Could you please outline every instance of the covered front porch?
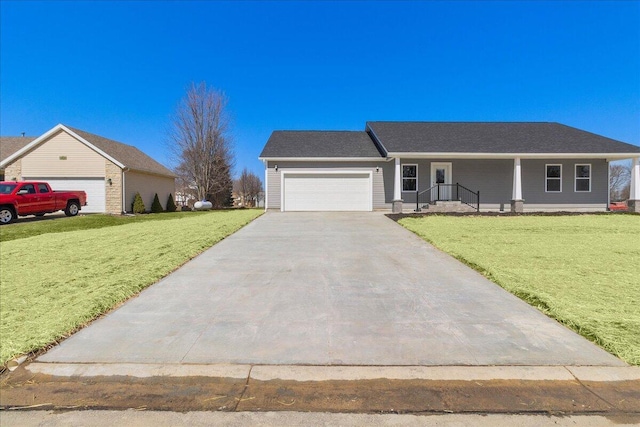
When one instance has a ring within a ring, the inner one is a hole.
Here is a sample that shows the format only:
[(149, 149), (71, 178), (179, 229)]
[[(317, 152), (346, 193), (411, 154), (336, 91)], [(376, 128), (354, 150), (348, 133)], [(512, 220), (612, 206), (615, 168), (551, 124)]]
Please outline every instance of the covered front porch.
[[(619, 158), (597, 158), (590, 156), (551, 158), (538, 156), (491, 157), (451, 156), (446, 158), (435, 156), (427, 158), (397, 156), (393, 160), (393, 190), (392, 209), (394, 213), (418, 211), (451, 211), (455, 212), (498, 211), (523, 212), (532, 211), (607, 211), (609, 206), (609, 161)], [(633, 158), (630, 204), (629, 211), (640, 212), (640, 158)]]

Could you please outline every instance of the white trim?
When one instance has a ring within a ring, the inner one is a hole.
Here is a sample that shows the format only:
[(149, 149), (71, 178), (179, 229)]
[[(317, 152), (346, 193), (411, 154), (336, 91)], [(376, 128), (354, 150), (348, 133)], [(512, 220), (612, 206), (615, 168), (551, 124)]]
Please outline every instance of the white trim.
[(445, 184), (452, 184), (452, 162), (431, 162), (430, 175), (430, 186), (435, 185), (434, 180), (434, 170), (438, 168), (443, 166), (447, 167), (446, 169), (447, 173), (445, 177)]
[[(587, 193), (591, 192), (592, 170), (592, 165), (587, 163), (578, 163), (574, 164), (574, 192)], [(588, 179), (589, 185), (589, 189), (587, 190), (577, 190), (577, 182), (578, 178), (583, 180), (588, 178), (581, 177), (577, 177), (577, 170), (576, 170), (578, 166), (589, 166), (589, 175)]]
[(630, 200), (640, 200), (640, 156), (635, 156), (632, 161), (631, 179), (630, 186)]
[(373, 211), (373, 170), (339, 170), (331, 169), (333, 170), (319, 169), (285, 169), (279, 168), (281, 177), (280, 188), (281, 198), (280, 211), (285, 212), (285, 187), (284, 183), (285, 179), (285, 175), (301, 175), (299, 174), (308, 175), (316, 175), (339, 174), (368, 175), (369, 185), (368, 201), (369, 211)]
[[(419, 189), (418, 182), (418, 174), (419, 168), (417, 163), (402, 163), (401, 166), (401, 192), (406, 193), (414, 193)], [(409, 177), (405, 178), (404, 175), (403, 171), (405, 166), (415, 166), (416, 170), (416, 173), (415, 178)], [(416, 183), (415, 190), (404, 190), (404, 180), (406, 179), (415, 179)]]
[(268, 208), (268, 173), (269, 175), (268, 161), (264, 160), (263, 159), (263, 163), (265, 167), (265, 179), (264, 204), (264, 208), (266, 212)]
[(388, 153), (386, 157), (308, 157), (259, 157), (259, 160), (268, 161), (329, 161), (342, 162), (355, 161), (362, 162), (388, 160), (395, 158), (420, 159), (512, 159), (516, 157), (523, 159), (597, 159), (618, 160), (634, 158), (638, 156), (638, 153), (477, 153), (437, 152), (431, 153), (427, 152), (413, 153), (394, 152)]
[(124, 165), (93, 145), (89, 142), (72, 131), (62, 124), (59, 124), (54, 127), (18, 151), (1, 162), (0, 163), (0, 167), (4, 167), (5, 165), (10, 163), (24, 154), (30, 151), (39, 145), (59, 131), (64, 131), (74, 138), (121, 168), (125, 167)]
[(512, 201), (523, 201), (522, 190), (521, 165), (521, 160), (518, 156), (514, 160), (514, 171), (512, 189)]
[(512, 159), (515, 157), (519, 157), (523, 159), (571, 159), (590, 158), (625, 159), (637, 157), (639, 153), (514, 153), (491, 153), (453, 152), (423, 152), (417, 153), (389, 152), (387, 157), (398, 157), (414, 159), (433, 159), (437, 158), (448, 159)]
[(130, 168), (123, 168), (121, 169), (122, 173), (122, 205), (121, 209), (123, 214), (126, 214), (127, 210), (126, 197), (126, 181), (125, 172), (129, 172)]
[(325, 161), (346, 162), (350, 161), (367, 162), (378, 161), (385, 160), (385, 157), (380, 156), (378, 157), (260, 157), (257, 159), (264, 161)]
[(395, 160), (394, 171), (394, 201), (398, 201), (401, 200), (402, 188), (402, 182), (401, 163), (400, 158), (396, 156)]
[[(558, 164), (550, 163), (549, 164), (545, 164), (545, 174), (544, 187), (545, 193), (562, 193), (562, 178), (563, 180), (562, 164)], [(548, 191), (547, 188), (547, 183), (548, 179), (557, 180), (561, 181), (560, 182), (560, 190), (558, 191)], [(558, 178), (555, 177), (549, 178), (547, 174), (548, 172), (547, 167), (549, 166), (559, 166), (560, 168), (560, 177)]]
[(607, 211), (611, 210), (610, 209), (611, 203), (611, 197), (610, 199), (611, 193), (611, 172), (610, 165), (609, 161), (606, 161), (607, 167)]

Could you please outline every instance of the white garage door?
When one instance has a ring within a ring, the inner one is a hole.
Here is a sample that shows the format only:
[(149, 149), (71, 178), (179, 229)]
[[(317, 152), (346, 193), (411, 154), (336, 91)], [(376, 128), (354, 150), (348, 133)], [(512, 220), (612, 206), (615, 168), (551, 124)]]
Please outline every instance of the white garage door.
[(285, 211), (372, 211), (371, 193), (372, 189), (370, 174), (366, 173), (283, 173), (283, 189), (284, 201), (283, 206)]
[(42, 179), (38, 179), (49, 183), (53, 190), (84, 190), (87, 194), (87, 201), (88, 205), (81, 208), (81, 213), (104, 213), (106, 209), (105, 182), (103, 178), (95, 179), (67, 179), (46, 178)]

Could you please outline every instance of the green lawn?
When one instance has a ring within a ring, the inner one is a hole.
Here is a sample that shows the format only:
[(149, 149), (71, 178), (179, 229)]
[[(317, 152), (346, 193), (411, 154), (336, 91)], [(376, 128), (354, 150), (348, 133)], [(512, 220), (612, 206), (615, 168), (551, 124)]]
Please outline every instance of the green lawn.
[[(262, 210), (231, 210), (200, 213), (191, 212), (147, 215), (131, 218), (93, 216), (2, 226), (2, 234), (16, 236), (22, 226), (33, 236), (0, 241), (0, 365), (17, 355), (37, 350), (61, 338), (155, 282), (201, 252), (240, 228), (261, 214)], [(68, 225), (84, 224), (84, 229), (69, 231), (60, 230)]]
[(631, 364), (640, 365), (640, 215), (581, 215), (577, 216), (531, 216), (477, 217), (428, 216), (420, 218), (403, 218), (399, 223), (439, 248), (471, 266), (504, 288)]
[(158, 214), (127, 216), (106, 215), (98, 214), (82, 215), (74, 217), (59, 217), (53, 218), (49, 216), (29, 222), (21, 222), (6, 226), (0, 227), (0, 241), (6, 241), (24, 238), (42, 234), (53, 233), (109, 227), (140, 222), (167, 220), (207, 214), (207, 212), (202, 212), (195, 211), (191, 212), (178, 212)]

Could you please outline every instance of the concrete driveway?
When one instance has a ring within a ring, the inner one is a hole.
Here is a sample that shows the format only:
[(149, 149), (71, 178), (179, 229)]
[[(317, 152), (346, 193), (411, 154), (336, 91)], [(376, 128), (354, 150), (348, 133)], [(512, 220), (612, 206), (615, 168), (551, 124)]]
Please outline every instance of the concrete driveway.
[(267, 213), (113, 312), (84, 329), (38, 359), (43, 362), (92, 363), (168, 363), (205, 364), (214, 363), (348, 365), (582, 365), (625, 366), (624, 363), (544, 315), (378, 213)]

